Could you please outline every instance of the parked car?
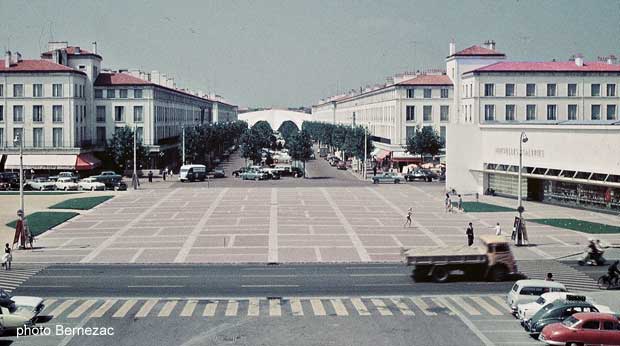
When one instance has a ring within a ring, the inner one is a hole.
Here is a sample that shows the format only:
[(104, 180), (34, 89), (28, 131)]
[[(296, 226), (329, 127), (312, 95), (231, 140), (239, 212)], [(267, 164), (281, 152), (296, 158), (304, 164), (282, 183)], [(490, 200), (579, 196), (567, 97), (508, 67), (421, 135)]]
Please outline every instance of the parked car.
[(79, 177), (73, 172), (65, 171), (67, 172), (60, 172), (58, 175), (49, 177), (50, 180), (56, 181), (61, 178), (70, 178), (73, 182), (77, 182), (79, 179)]
[(378, 174), (372, 177), (373, 184), (383, 183), (385, 182), (398, 184), (401, 180), (400, 176), (394, 173), (390, 172), (383, 172), (385, 173)]
[(128, 187), (127, 183), (122, 180), (115, 180), (117, 181), (113, 181), (113, 189), (117, 191), (125, 191), (129, 188)]
[(274, 168), (264, 168), (260, 170), (266, 174), (266, 179), (279, 180), (281, 176), (278, 170)]
[(301, 168), (297, 167), (291, 167), (291, 173), (295, 178), (299, 178), (304, 176), (304, 172)]
[(225, 178), (225, 173), (224, 169), (217, 168), (210, 172), (210, 173), (213, 177), (214, 178)]
[(27, 182), (28, 189), (29, 188), (33, 190), (46, 191), (55, 190), (56, 186), (54, 182), (45, 177), (37, 177)]
[(518, 305), (521, 304), (530, 303), (536, 301), (543, 293), (552, 292), (567, 292), (566, 287), (562, 284), (558, 282), (552, 281), (528, 279), (517, 280), (507, 295), (507, 303), (513, 312), (513, 314), (516, 314)]
[(437, 174), (429, 170), (423, 169), (418, 169), (411, 172), (409, 173), (404, 175), (405, 181), (424, 180), (430, 182), (434, 179), (438, 179), (439, 178)]
[(35, 326), (35, 321), (38, 314), (26, 307), (19, 307), (12, 299), (0, 299), (0, 327), (2, 332), (13, 331), (19, 328)]
[(187, 181), (192, 182), (196, 180), (203, 181), (206, 179), (206, 166), (199, 164), (192, 164), (188, 165), (184, 165), (180, 167), (179, 181), (183, 182)]
[(35, 316), (41, 313), (45, 307), (43, 299), (39, 297), (29, 296), (11, 296), (9, 293), (2, 289), (0, 289), (0, 305), (10, 305), (10, 300), (14, 303), (16, 307), (27, 310), (33, 312)]
[[(546, 305), (558, 299), (562, 300), (575, 295), (571, 295), (565, 292), (549, 292), (543, 294), (534, 302), (522, 304), (517, 304), (517, 310), (516, 317), (522, 320), (523, 322), (530, 318)], [(606, 306), (597, 305), (592, 299), (585, 296), (579, 296), (591, 303), (595, 306), (602, 312), (612, 312), (610, 311), (605, 311)]]
[(334, 167), (338, 164), (338, 162), (342, 161), (341, 159), (335, 156), (331, 158), (328, 161), (331, 166)]
[(231, 173), (233, 177), (240, 177), (241, 174), (248, 171), (250, 169), (247, 167), (242, 167), (236, 170)]
[(581, 298), (573, 297), (574, 298), (563, 300), (557, 300), (546, 305), (524, 323), (524, 328), (532, 335), (537, 337), (544, 327), (553, 323), (561, 322), (567, 318), (579, 312), (599, 312), (598, 308)]
[(5, 190), (9, 190), (13, 189), (18, 190), (19, 188), (19, 174), (14, 172), (1, 172), (0, 175), (0, 189)]
[(239, 175), (242, 179), (243, 180), (254, 180), (258, 181), (259, 180), (263, 180), (267, 179), (267, 174), (259, 170), (249, 170), (244, 172)]
[(617, 316), (613, 314), (590, 312), (592, 313), (576, 313), (565, 319), (560, 323), (553, 323), (545, 326), (537, 339), (549, 345), (620, 345), (620, 324)]
[(102, 171), (99, 175), (91, 177), (94, 178), (105, 185), (105, 189), (108, 189), (113, 190), (114, 186), (117, 181), (122, 180), (122, 176), (118, 174), (117, 174), (113, 171)]
[(338, 161), (336, 165), (336, 168), (339, 170), (347, 170), (347, 163), (343, 161)]
[(76, 182), (75, 183), (71, 177), (60, 177), (56, 180), (55, 184), (55, 188), (58, 190), (68, 191), (71, 190), (78, 190), (78, 185)]
[(95, 177), (91, 177), (85, 178), (79, 181), (78, 184), (78, 190), (92, 190), (90, 191), (101, 190), (101, 191), (105, 190), (106, 186), (105, 184), (97, 180), (97, 179), (96, 175)]

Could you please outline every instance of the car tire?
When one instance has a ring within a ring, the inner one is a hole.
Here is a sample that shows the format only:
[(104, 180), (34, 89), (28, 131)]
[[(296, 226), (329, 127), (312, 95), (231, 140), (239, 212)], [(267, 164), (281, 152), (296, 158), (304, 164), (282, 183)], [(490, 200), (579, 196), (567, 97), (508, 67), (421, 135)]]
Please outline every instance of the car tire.
[(64, 187), (64, 191), (68, 191), (68, 187)]
[(44, 188), (42, 187), (39, 188), (40, 191), (44, 191)]
[(503, 265), (497, 265), (493, 267), (492, 267), (488, 275), (489, 280), (494, 282), (498, 282), (502, 281), (506, 279), (508, 275), (508, 269)]
[(95, 186), (91, 187), (91, 191), (95, 191), (95, 187), (93, 187)]
[(258, 176), (256, 177), (255, 178), (255, 179), (253, 180), (258, 181), (260, 180)]
[(400, 182), (399, 178), (398, 180), (397, 178), (394, 182), (395, 184), (399, 184)]
[(574, 342), (569, 342), (565, 345), (572, 346), (583, 346), (583, 344)]
[(449, 278), (449, 272), (442, 266), (437, 266), (433, 268), (432, 279), (434, 282), (438, 283), (442, 283), (446, 282)]

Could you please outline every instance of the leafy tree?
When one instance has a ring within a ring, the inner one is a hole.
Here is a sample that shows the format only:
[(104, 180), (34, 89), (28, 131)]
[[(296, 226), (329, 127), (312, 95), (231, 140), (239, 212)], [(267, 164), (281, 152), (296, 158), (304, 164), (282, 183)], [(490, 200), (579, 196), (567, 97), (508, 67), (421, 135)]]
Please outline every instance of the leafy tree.
[(407, 146), (406, 151), (411, 154), (416, 154), (421, 155), (422, 163), (424, 159), (424, 156), (428, 155), (433, 156), (438, 155), (441, 148), (443, 148), (444, 143), (438, 133), (430, 126), (424, 126), (422, 129), (416, 128), (414, 135), (407, 139)]
[(252, 127), (242, 135), (241, 140), (241, 156), (250, 160), (255, 163), (260, 162), (262, 158), (262, 149), (269, 146), (269, 144), (264, 137), (264, 135), (261, 130), (254, 127)]
[(287, 141), (288, 141), (290, 137), (298, 133), (299, 129), (295, 123), (289, 120), (283, 122), (279, 129), (279, 131), (286, 142)]
[(338, 125), (332, 130), (331, 141), (333, 146), (338, 149), (342, 149), (346, 140), (347, 130), (346, 132), (346, 127), (342, 125)]
[(312, 148), (313, 142), (311, 137), (309, 133), (303, 130), (297, 134), (291, 137), (291, 138), (287, 145), (289, 149), (289, 154), (293, 160), (301, 161), (303, 164), (304, 174), (305, 178), (305, 167), (306, 161), (310, 160), (310, 158), (313, 152)]
[[(360, 126), (353, 127), (347, 128), (347, 134), (345, 140), (344, 147), (345, 151), (353, 156), (357, 157), (361, 159), (368, 156), (368, 154), (372, 151), (373, 147), (372, 142), (369, 135), (365, 136), (366, 129)], [(364, 142), (366, 136), (366, 147)], [(366, 153), (363, 152), (366, 148)]]
[[(106, 151), (105, 149), (107, 165), (116, 170), (122, 171), (130, 168), (133, 164), (133, 153), (134, 135), (133, 130), (127, 126), (123, 128), (117, 128), (113, 136), (106, 144)], [(146, 160), (147, 156), (147, 151), (140, 140), (136, 144), (136, 152), (137, 166), (141, 167)]]

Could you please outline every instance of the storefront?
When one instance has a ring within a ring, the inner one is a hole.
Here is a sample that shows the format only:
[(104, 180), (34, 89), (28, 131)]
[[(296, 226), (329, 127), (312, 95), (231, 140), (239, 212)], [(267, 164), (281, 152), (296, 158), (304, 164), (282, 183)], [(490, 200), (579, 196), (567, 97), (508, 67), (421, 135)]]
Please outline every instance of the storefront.
[[(30, 154), (26, 153), (23, 155), (22, 166), (26, 170), (42, 171), (46, 173), (62, 171), (91, 171), (101, 166), (101, 161), (89, 153), (75, 154)], [(4, 168), (6, 170), (20, 170), (20, 156), (16, 154), (11, 154), (6, 157)]]

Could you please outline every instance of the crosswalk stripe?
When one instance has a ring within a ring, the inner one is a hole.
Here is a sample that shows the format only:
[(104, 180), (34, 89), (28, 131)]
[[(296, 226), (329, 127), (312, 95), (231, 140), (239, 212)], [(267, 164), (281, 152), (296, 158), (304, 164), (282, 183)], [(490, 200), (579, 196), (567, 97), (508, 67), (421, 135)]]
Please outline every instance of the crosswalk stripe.
[(470, 315), (477, 315), (475, 316), (481, 315), (480, 311), (476, 309), (471, 305), (466, 302), (462, 297), (450, 297), (452, 301), (453, 301)]
[(499, 296), (496, 295), (492, 295), (488, 297), (500, 306), (504, 308), (505, 312), (511, 313), (512, 311), (508, 305), (507, 304), (506, 300)]
[(304, 316), (303, 309), (300, 299), (291, 299), (290, 301), (291, 311), (293, 316)]
[(181, 317), (188, 317), (192, 316), (194, 311), (197, 304), (197, 301), (195, 300), (188, 300), (180, 314)]
[(97, 300), (95, 299), (89, 299), (91, 300), (87, 300), (84, 302), (77, 308), (68, 315), (67, 318), (77, 318), (79, 317), (97, 302)]
[(450, 315), (455, 315), (455, 312), (450, 309), (445, 302), (442, 297), (434, 297), (430, 299), (434, 302), (433, 303), (442, 308), (447, 310), (447, 314)]
[(386, 316), (393, 315), (393, 314), (387, 307), (384, 301), (380, 299), (373, 298), (371, 301), (375, 306), (380, 314), (383, 316)]
[(429, 310), (429, 307), (421, 298), (415, 297), (409, 299), (427, 316), (435, 316), (438, 315), (434, 312)]
[(235, 316), (237, 315), (238, 307), (238, 301), (234, 300), (229, 300), (227, 306), (225, 313), (225, 316)]
[(489, 304), (484, 300), (480, 297), (478, 297), (474, 296), (475, 297), (469, 297), (474, 301), (481, 307), (492, 315), (498, 316), (503, 314), (501, 312)]
[(360, 298), (352, 298), (351, 301), (352, 304), (360, 316), (369, 316), (370, 314), (367, 307), (365, 305)]
[(169, 317), (178, 302), (175, 300), (171, 301), (166, 302), (162, 309), (160, 311), (158, 315), (158, 317)]
[(330, 299), (331, 303), (335, 311), (337, 316), (348, 316), (349, 314), (341, 299)]
[(56, 302), (59, 300), (55, 299), (45, 299), (44, 302), (44, 307), (45, 305), (44, 311), (49, 311), (51, 306)]
[(159, 299), (150, 299), (146, 301), (145, 301), (141, 308), (140, 309), (135, 316), (136, 317), (141, 318), (146, 317), (157, 303)]
[(61, 314), (68, 308), (76, 302), (76, 300), (67, 300), (63, 302), (53, 310), (50, 314), (50, 315), (54, 316), (58, 316)]
[(392, 298), (391, 300), (394, 304), (400, 310), (403, 315), (410, 316), (414, 316), (415, 314), (406, 304), (399, 299), (395, 298)]
[(269, 316), (281, 316), (281, 303), (280, 299), (269, 299)]
[(260, 300), (257, 298), (250, 298), (248, 304), (248, 316), (259, 316), (260, 310)]
[(122, 318), (126, 316), (126, 315), (130, 310), (137, 302), (137, 300), (133, 299), (132, 299), (125, 301), (125, 303), (111, 316), (114, 318)]
[(118, 301), (115, 299), (112, 300), (107, 300), (96, 310), (89, 316), (92, 318), (100, 318)]
[(217, 308), (218, 302), (216, 301), (211, 302), (207, 303), (203, 312), (203, 316), (207, 316), (211, 317), (214, 316)]
[(326, 314), (324, 307), (320, 299), (311, 299), (310, 301), (315, 316), (325, 316)]

